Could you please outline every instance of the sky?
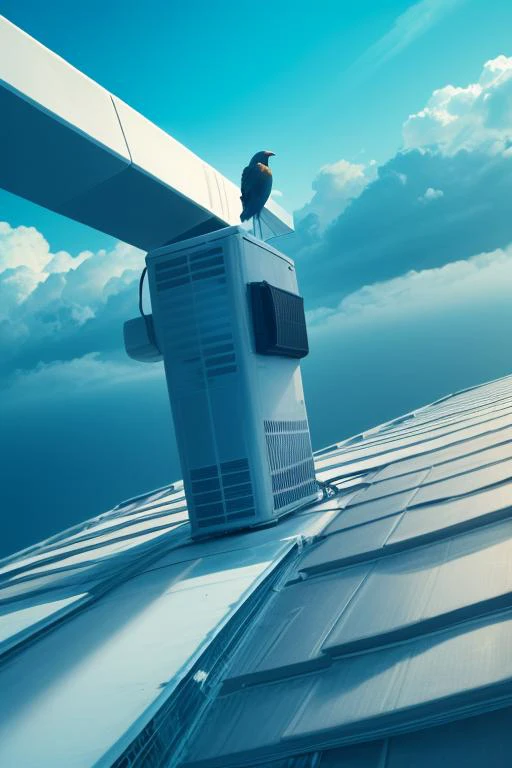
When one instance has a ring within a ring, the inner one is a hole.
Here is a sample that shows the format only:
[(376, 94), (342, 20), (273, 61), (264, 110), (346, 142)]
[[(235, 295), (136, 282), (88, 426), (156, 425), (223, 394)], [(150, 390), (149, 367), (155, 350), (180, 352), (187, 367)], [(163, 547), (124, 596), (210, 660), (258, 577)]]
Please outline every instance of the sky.
[[(179, 4), (149, 0), (145, 3), (38, 3), (0, 0), (0, 12), (158, 124), (234, 181), (256, 148), (272, 148), (276, 196), (295, 215), (296, 231), (277, 244), (296, 261), (308, 313), (311, 354), (302, 363), (314, 448), (327, 445), (455, 390), (511, 373), (512, 279), (512, 45), (508, 31), (512, 23), (512, 4), (498, 0), (421, 0), (417, 2), (319, 2), (315, 4), (202, 2)], [(8, 481), (2, 497), (10, 518), (0, 539), (0, 556), (105, 510), (128, 497), (175, 480), (180, 474), (162, 367), (138, 365), (124, 357), (121, 324), (136, 313), (137, 283), (144, 255), (134, 248), (0, 191), (0, 379), (2, 419), (0, 453)]]

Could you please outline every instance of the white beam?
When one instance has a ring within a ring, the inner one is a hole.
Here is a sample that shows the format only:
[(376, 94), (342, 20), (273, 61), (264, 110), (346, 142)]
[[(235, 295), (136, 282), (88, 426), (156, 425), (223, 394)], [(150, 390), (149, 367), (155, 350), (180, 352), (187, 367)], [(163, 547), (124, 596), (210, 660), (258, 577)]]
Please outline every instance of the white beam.
[[(172, 240), (238, 223), (241, 210), (238, 187), (165, 132), (0, 15), (0, 186), (8, 191), (144, 249), (149, 250)], [(292, 218), (271, 199), (262, 216), (265, 237), (289, 233), (292, 228)]]

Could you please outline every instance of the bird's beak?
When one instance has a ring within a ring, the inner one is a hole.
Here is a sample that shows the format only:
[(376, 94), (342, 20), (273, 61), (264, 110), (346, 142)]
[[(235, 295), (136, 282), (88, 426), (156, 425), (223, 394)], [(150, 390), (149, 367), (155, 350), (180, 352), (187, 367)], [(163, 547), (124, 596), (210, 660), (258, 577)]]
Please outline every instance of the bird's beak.
[(275, 156), (275, 153), (270, 151), (267, 151), (266, 153), (268, 157), (272, 156)]

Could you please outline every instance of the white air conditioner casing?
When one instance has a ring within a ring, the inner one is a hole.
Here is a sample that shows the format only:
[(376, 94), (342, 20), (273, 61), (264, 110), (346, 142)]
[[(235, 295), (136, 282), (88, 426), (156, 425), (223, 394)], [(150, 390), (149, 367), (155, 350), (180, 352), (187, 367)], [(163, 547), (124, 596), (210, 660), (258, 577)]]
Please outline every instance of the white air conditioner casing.
[(294, 262), (270, 246), (253, 237), (240, 227), (231, 227), (213, 233), (163, 247), (149, 253), (146, 258), (156, 341), (163, 357), (193, 535), (204, 535), (267, 523), (318, 496), (299, 360), (277, 354), (256, 354), (254, 326), (249, 284), (267, 282), (295, 300), (298, 292)]

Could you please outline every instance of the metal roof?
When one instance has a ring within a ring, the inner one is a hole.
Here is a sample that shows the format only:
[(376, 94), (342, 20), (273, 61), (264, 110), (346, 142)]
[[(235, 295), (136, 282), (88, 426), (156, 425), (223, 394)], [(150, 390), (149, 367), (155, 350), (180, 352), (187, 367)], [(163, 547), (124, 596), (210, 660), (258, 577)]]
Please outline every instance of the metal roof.
[[(202, 234), (239, 222), (241, 207), (239, 188), (167, 133), (0, 15), (0, 187), (147, 251), (176, 239)], [(293, 228), (291, 216), (270, 198), (261, 214), (265, 238), (289, 233)]]
[(512, 681), (512, 376), (443, 399), (315, 454), (318, 475), (325, 484), (326, 499), (269, 528), (191, 543), (181, 482), (124, 503), (109, 512), (0, 562), (0, 764), (29, 766), (150, 765), (233, 766), (253, 765), (370, 768), (463, 764), (501, 766), (509, 763)]

